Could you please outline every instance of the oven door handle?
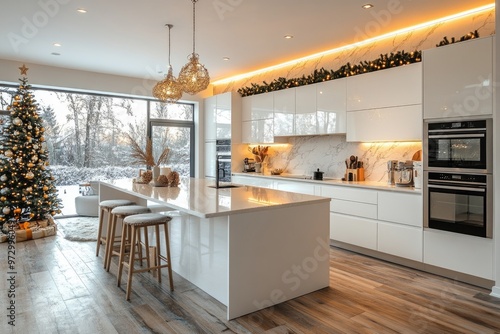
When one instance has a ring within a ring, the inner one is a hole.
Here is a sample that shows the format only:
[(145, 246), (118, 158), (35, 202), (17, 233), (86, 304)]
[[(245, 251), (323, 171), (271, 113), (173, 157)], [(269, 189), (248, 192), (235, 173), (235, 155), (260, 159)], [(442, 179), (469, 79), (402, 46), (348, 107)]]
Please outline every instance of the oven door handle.
[(472, 188), (464, 187), (448, 186), (436, 185), (428, 184), (428, 188), (444, 189), (453, 190), (458, 190), (476, 192), (481, 192), (483, 193), (487, 190), (483, 188)]
[(428, 135), (428, 138), (431, 139), (437, 139), (456, 138), (484, 138), (485, 136), (485, 134), (450, 134), (448, 135)]

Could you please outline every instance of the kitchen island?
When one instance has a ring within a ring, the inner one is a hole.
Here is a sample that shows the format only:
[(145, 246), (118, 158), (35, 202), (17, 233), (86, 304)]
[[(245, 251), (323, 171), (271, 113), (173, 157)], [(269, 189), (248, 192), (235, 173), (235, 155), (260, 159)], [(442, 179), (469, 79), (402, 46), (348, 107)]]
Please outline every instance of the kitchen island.
[(178, 187), (155, 187), (149, 184), (138, 184), (129, 179), (100, 182), (100, 200), (115, 199), (130, 199), (139, 204), (159, 203), (179, 213), (170, 223), (171, 254), (173, 271), (190, 281), (226, 306), (229, 320), (329, 286), (329, 198), (301, 194), (249, 186), (242, 186), (231, 188), (212, 188), (214, 181), (191, 178), (184, 179)]

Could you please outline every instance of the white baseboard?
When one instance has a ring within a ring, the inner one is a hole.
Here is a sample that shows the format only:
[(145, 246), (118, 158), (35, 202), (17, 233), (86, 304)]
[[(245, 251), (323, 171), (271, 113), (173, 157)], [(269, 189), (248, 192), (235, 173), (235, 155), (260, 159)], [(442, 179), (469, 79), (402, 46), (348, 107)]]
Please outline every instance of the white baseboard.
[(492, 292), (490, 293), (490, 297), (491, 296), (495, 297), (500, 298), (500, 286), (493, 286), (492, 288)]

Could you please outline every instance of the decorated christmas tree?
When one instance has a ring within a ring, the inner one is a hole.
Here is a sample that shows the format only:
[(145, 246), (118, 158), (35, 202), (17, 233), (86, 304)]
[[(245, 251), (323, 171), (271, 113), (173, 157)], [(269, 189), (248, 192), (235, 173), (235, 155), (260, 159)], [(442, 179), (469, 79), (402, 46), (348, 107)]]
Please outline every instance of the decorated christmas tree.
[(60, 212), (61, 202), (58, 198), (53, 176), (48, 166), (48, 154), (44, 137), (44, 129), (42, 120), (38, 113), (38, 106), (30, 89), (26, 75), (28, 70), (24, 65), (20, 68), (22, 77), (20, 83), (11, 105), (7, 108), (10, 112), (10, 118), (4, 125), (0, 137), (0, 227), (6, 222), (35, 221), (43, 220)]

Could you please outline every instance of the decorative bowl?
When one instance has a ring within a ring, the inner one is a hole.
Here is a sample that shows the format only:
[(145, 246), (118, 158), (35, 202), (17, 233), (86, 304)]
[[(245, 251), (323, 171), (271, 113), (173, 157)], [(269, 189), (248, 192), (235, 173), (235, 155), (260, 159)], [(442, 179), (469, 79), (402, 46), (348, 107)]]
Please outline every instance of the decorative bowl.
[(271, 171), (271, 175), (278, 175), (282, 174), (284, 170), (281, 168), (277, 168), (272, 170)]

